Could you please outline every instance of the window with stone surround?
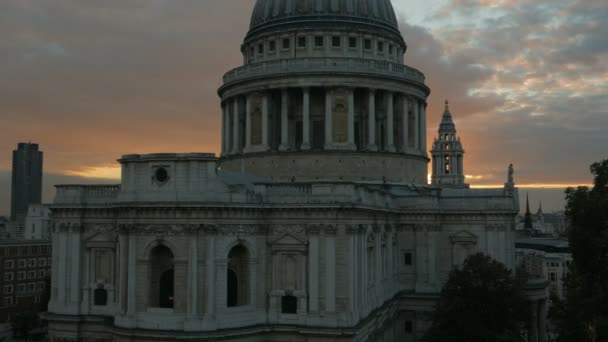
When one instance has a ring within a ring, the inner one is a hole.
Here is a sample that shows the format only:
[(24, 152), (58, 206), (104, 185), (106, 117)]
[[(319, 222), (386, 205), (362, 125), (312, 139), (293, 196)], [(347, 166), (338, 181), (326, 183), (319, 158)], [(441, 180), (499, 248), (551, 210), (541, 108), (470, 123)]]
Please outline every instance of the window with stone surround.
[(409, 321), (405, 321), (404, 329), (406, 334), (412, 334), (413, 332), (413, 322), (408, 320)]
[(246, 247), (242, 245), (238, 245), (232, 248), (228, 256), (227, 271), (227, 306), (230, 307), (243, 306), (249, 304), (249, 261), (249, 253)]
[(341, 37), (339, 36), (333, 36), (332, 39), (332, 47), (337, 48), (341, 47)]
[(102, 286), (94, 291), (94, 305), (97, 306), (107, 306), (108, 296), (107, 290), (105, 290)]
[(306, 48), (307, 42), (307, 37), (305, 36), (299, 36), (297, 40), (298, 46), (298, 48)]
[(405, 252), (403, 253), (404, 257), (404, 266), (412, 266), (413, 264), (413, 256), (411, 252)]
[(288, 38), (283, 38), (282, 41), (282, 49), (288, 49), (290, 48), (290, 44), (291, 40)]
[(12, 272), (6, 272), (4, 275), (4, 281), (13, 281), (14, 279), (14, 273)]
[(174, 308), (174, 256), (170, 249), (163, 245), (158, 245), (151, 251), (150, 260), (150, 272), (150, 291), (149, 306), (151, 307), (164, 308)]
[(349, 37), (349, 48), (356, 49), (358, 45), (358, 41), (357, 37)]
[(13, 269), (15, 267), (15, 263), (14, 260), (5, 260), (4, 263), (4, 268), (7, 269)]
[(372, 40), (370, 39), (365, 39), (364, 42), (364, 49), (369, 50), (373, 49), (372, 48)]
[(315, 47), (318, 48), (322, 48), (324, 45), (324, 37), (322, 36), (315, 36), (314, 40), (315, 42)]
[(298, 301), (297, 297), (289, 295), (285, 296), (283, 296), (281, 301), (282, 313), (285, 314), (297, 314), (298, 306)]
[(13, 285), (5, 285), (3, 290), (4, 294), (12, 294), (14, 292), (14, 288)]

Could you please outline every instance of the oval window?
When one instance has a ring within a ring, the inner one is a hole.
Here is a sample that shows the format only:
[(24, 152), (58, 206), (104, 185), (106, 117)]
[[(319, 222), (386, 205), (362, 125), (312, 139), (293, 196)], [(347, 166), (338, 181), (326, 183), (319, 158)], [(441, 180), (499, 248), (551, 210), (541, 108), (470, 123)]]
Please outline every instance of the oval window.
[(163, 183), (168, 182), (166, 181), (170, 178), (169, 177), (167, 170), (164, 168), (158, 168), (155, 173), (155, 177), (158, 182)]

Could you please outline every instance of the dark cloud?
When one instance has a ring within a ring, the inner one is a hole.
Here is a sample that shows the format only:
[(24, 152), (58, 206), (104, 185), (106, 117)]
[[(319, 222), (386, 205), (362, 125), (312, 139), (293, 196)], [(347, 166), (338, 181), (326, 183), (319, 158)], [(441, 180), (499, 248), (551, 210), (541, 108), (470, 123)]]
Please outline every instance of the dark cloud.
[[(0, 108), (0, 169), (10, 169), (10, 152), (17, 142), (30, 140), (40, 143), (45, 153), (46, 171), (54, 174), (94, 167), (115, 166), (119, 155), (130, 153), (192, 151), (219, 151), (220, 106), (216, 92), (224, 72), (243, 63), (238, 49), (247, 30), (253, 0), (202, 1), (198, 0), (5, 0), (0, 3)], [(603, 0), (581, 0), (566, 2), (543, 0), (452, 0), (421, 26), (401, 22), (401, 28), (409, 47), (405, 62), (425, 73), (432, 93), (429, 103), (429, 140), (434, 134), (443, 109), (443, 100), (448, 98), (467, 152), (465, 168), (468, 174), (480, 176), (475, 182), (486, 184), (502, 184), (507, 164), (516, 162), (518, 181), (528, 183), (570, 183), (589, 182), (588, 164), (605, 157), (602, 147), (608, 145), (608, 136), (601, 132), (607, 126), (608, 58), (608, 8)], [(9, 188), (0, 183), (0, 191), (6, 195)]]

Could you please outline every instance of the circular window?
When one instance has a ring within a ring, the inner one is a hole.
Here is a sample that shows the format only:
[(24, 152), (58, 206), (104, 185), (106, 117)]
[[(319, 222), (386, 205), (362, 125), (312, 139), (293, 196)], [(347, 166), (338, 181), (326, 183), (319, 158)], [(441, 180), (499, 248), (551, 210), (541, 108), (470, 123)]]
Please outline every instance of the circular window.
[(169, 176), (167, 170), (164, 168), (158, 168), (155, 172), (155, 178), (158, 182), (163, 183), (167, 182), (169, 178)]

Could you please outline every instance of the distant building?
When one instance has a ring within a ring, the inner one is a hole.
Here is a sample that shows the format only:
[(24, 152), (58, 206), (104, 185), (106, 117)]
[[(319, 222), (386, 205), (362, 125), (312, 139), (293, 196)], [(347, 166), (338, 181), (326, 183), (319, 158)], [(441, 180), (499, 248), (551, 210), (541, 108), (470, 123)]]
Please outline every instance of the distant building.
[(0, 323), (7, 322), (17, 313), (30, 308), (34, 308), (41, 303), (46, 284), (46, 280), (51, 274), (51, 245), (50, 241), (32, 241), (6, 241), (0, 242)]
[(0, 217), (0, 239), (6, 239), (8, 238), (8, 234), (9, 222), (8, 218), (1, 216)]
[(533, 238), (516, 240), (516, 263), (524, 267), (529, 275), (534, 278), (541, 278), (546, 280), (549, 285), (549, 291), (555, 293), (562, 298), (565, 294), (564, 281), (568, 273), (569, 266), (572, 261), (572, 256), (570, 252), (568, 241), (557, 239)]
[(12, 187), (11, 196), (11, 218), (13, 229), (17, 231), (17, 238), (22, 234), (29, 205), (34, 204), (40, 204), (42, 195), (42, 182), (43, 154), (39, 149), (39, 144), (23, 143), (19, 143), (17, 150), (13, 151)]
[(547, 237), (556, 238), (565, 231), (566, 223), (566, 219), (563, 212), (544, 214), (542, 207), (542, 203), (539, 203), (539, 207), (535, 215), (531, 213), (528, 197), (526, 200), (526, 211), (523, 217), (519, 218), (516, 228), (520, 236)]
[(36, 204), (34, 205), (30, 205), (25, 221), (25, 224), (23, 238), (27, 240), (48, 240), (50, 237), (50, 211), (49, 206), (45, 205)]

